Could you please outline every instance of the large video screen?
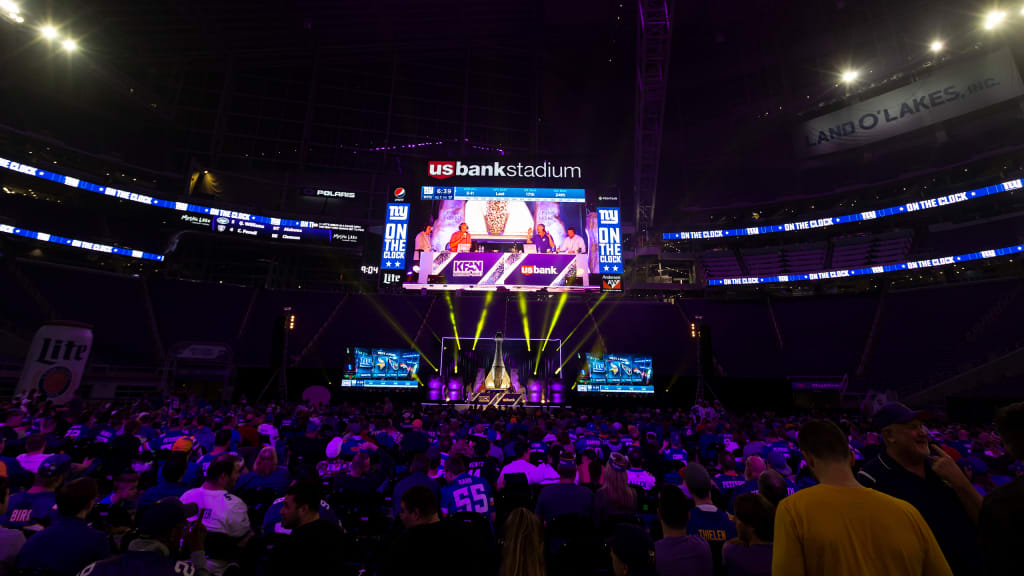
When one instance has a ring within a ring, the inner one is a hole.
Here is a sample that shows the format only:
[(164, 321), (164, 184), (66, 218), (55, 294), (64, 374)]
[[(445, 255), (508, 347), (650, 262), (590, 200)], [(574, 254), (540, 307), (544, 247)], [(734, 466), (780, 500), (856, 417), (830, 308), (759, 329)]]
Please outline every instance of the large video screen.
[(419, 385), (416, 376), (419, 366), (420, 356), (417, 351), (402, 349), (361, 348), (351, 348), (342, 383), (342, 387), (379, 388), (415, 388)]
[(577, 384), (577, 392), (623, 393), (654, 393), (654, 387), (650, 382), (652, 374), (652, 356), (625, 354), (612, 354), (598, 355), (588, 353)]
[(592, 243), (596, 246), (596, 222), (591, 226), (595, 229), (592, 234), (585, 221), (585, 204), (581, 202), (551, 200), (535, 201), (512, 199), (502, 199), (498, 197), (494, 199), (468, 200), (464, 199), (442, 200), (436, 217), (429, 221), (433, 226), (431, 245), (435, 251), (444, 251), (453, 234), (458, 230), (461, 223), (466, 222), (473, 239), (525, 241), (531, 231), (535, 234), (538, 224), (543, 224), (553, 238), (556, 249), (566, 239), (566, 229), (573, 226), (589, 247)]

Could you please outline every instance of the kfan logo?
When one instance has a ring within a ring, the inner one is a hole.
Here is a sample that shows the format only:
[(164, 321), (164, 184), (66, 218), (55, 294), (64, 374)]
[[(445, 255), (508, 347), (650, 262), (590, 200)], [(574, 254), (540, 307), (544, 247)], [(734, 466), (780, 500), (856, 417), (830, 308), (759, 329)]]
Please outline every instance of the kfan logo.
[(535, 274), (549, 274), (553, 275), (558, 274), (558, 269), (553, 266), (546, 266), (522, 265), (520, 268), (520, 273), (526, 276), (529, 276)]
[(483, 261), (473, 260), (469, 261), (455, 261), (453, 268), (453, 273), (454, 277), (478, 277), (483, 275)]
[(518, 164), (503, 164), (496, 162), (489, 164), (469, 164), (458, 161), (428, 161), (428, 175), (436, 179), (445, 179), (455, 176), (465, 176), (476, 177), (480, 176), (514, 178), (561, 178), (578, 179), (582, 177), (582, 169), (578, 166), (557, 166), (545, 161), (540, 165)]

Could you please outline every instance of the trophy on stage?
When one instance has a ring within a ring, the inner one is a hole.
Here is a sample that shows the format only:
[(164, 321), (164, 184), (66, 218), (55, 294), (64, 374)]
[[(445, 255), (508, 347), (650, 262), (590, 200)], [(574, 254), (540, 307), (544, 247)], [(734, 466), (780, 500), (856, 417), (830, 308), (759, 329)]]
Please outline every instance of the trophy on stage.
[(502, 352), (502, 347), (503, 335), (499, 330), (494, 337), (496, 349), (492, 366), (484, 381), (484, 387), (487, 389), (493, 389), (508, 390), (511, 385), (510, 375), (503, 365)]

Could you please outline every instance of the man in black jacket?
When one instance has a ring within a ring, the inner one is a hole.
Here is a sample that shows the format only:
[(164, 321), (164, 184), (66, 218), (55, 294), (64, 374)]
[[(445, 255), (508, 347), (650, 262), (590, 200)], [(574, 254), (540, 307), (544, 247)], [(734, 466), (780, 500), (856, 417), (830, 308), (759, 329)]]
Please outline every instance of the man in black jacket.
[(320, 518), (320, 494), (317, 485), (306, 483), (293, 484), (287, 489), (281, 510), (282, 526), (293, 531), (274, 548), (267, 571), (267, 575), (330, 574), (339, 574), (343, 567), (343, 555), (341, 549), (343, 538), (341, 530), (337, 523)]

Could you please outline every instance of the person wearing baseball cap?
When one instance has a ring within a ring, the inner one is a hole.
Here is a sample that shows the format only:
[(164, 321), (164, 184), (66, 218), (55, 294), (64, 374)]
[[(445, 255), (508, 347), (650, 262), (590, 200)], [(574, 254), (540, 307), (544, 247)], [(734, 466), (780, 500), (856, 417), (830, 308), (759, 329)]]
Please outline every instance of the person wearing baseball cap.
[(609, 541), (609, 545), (613, 568), (614, 576), (652, 576), (656, 573), (651, 562), (651, 542), (642, 527), (626, 524), (616, 526)]
[[(80, 573), (92, 576), (132, 576), (138, 574), (161, 576), (188, 574), (203, 576), (209, 573), (204, 552), (205, 528), (199, 520), (188, 524), (187, 518), (198, 514), (198, 507), (194, 504), (184, 504), (175, 498), (166, 498), (146, 508), (140, 515), (137, 528), (139, 537), (131, 541), (126, 552), (119, 556), (90, 564)], [(189, 553), (189, 561), (177, 560), (180, 542), (185, 543)]]
[(882, 438), (884, 447), (881, 452), (865, 464), (857, 475), (857, 480), (863, 485), (908, 502), (918, 510), (934, 534), (954, 574), (960, 576), (980, 573), (981, 555), (978, 543), (977, 521), (982, 502), (982, 497), (954, 460), (936, 444), (931, 444), (929, 434), (922, 421), (928, 417), (927, 413), (913, 410), (901, 403), (894, 402), (883, 405), (874, 415), (872, 424)]
[[(74, 575), (91, 563), (107, 558), (110, 554), (110, 545), (106, 534), (89, 526), (85, 519), (96, 504), (98, 493), (96, 481), (91, 478), (80, 478), (69, 483), (60, 489), (56, 498), (56, 505), (59, 515), (51, 525), (28, 539), (18, 557), (16, 567), (22, 571), (49, 574)], [(46, 461), (40, 468), (41, 474), (48, 465)]]
[(61, 453), (49, 457), (40, 464), (32, 486), (27, 491), (15, 494), (10, 497), (7, 514), (0, 523), (10, 528), (26, 528), (32, 526), (41, 526), (51, 524), (57, 517), (54, 511), (57, 498), (57, 491), (71, 471), (71, 458)]

